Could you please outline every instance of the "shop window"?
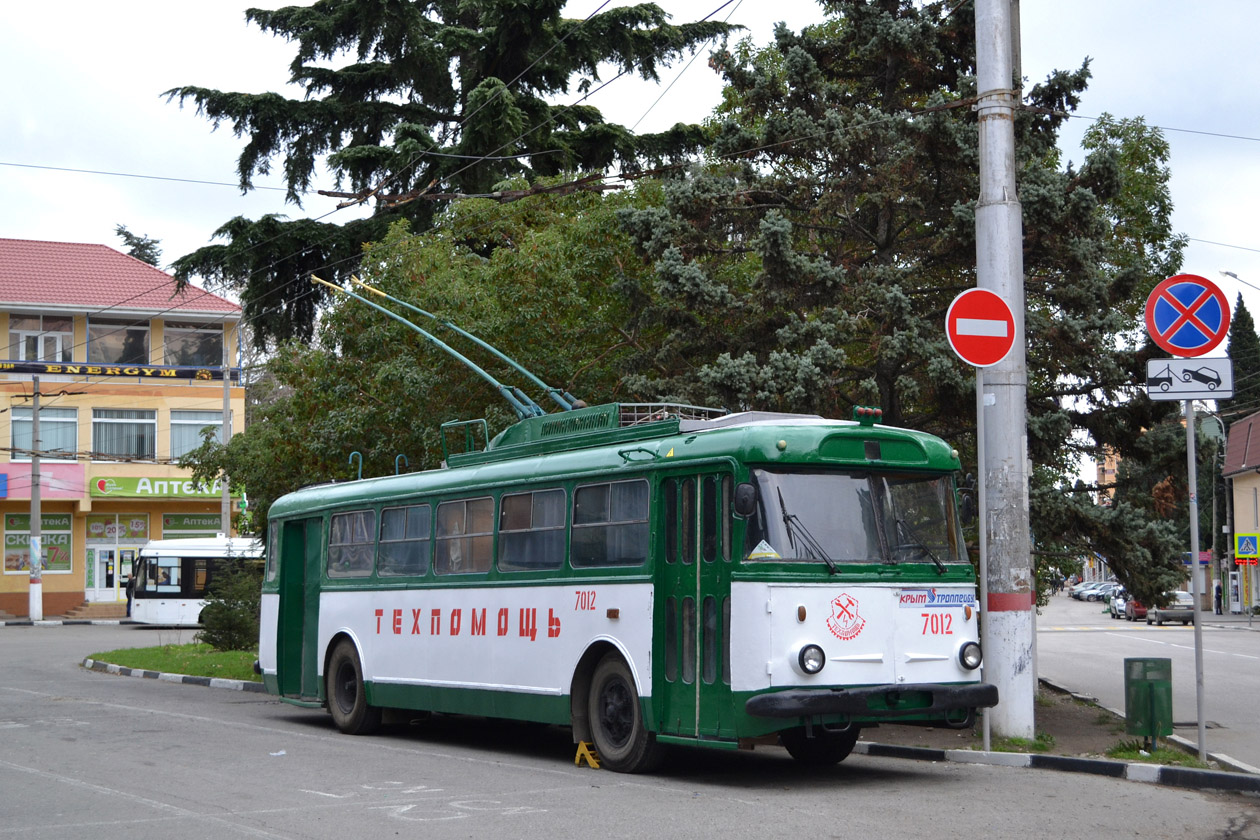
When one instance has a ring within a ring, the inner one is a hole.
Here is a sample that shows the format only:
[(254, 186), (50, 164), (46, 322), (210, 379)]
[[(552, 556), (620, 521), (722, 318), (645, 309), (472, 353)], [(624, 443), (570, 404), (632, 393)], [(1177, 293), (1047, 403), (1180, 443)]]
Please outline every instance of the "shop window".
[[(72, 518), (70, 514), (42, 513), (41, 518), (42, 569), (46, 575), (72, 572)], [(4, 574), (29, 575), (30, 561), (30, 524), (31, 518), (29, 513), (11, 513), (4, 516)]]

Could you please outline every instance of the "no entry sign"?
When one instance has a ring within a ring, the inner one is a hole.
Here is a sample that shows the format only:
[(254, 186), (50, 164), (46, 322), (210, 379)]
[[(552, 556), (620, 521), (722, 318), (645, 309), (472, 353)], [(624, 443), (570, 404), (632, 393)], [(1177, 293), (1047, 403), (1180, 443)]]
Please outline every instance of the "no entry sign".
[(1155, 343), (1167, 352), (1184, 357), (1197, 357), (1212, 351), (1227, 335), (1230, 319), (1230, 312), (1227, 300), (1215, 284), (1199, 275), (1181, 274), (1167, 279), (1156, 286), (1147, 299), (1145, 310), (1145, 320), (1148, 332)]
[(964, 361), (976, 367), (988, 367), (1000, 362), (1013, 348), (1015, 337), (1015, 322), (1010, 307), (1004, 299), (991, 290), (975, 288), (963, 292), (956, 297), (947, 311), (946, 324), (947, 337), (954, 352)]

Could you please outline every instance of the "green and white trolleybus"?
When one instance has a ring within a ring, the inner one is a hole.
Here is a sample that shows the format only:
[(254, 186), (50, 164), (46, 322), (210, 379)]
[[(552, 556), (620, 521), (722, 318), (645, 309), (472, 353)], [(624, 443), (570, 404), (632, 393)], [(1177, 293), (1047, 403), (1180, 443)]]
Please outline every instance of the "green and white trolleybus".
[(755, 412), (731, 414), (677, 405), (576, 405), (564, 412), (525, 417), (482, 447), (449, 454), (442, 469), (305, 488), (278, 499), (270, 511), (259, 664), (267, 690), (294, 704), (328, 708), (342, 732), (365, 733), (377, 728), (385, 707), (568, 724), (576, 742), (591, 742), (605, 767), (630, 773), (653, 767), (665, 743), (736, 749), (781, 742), (800, 761), (831, 764), (849, 754), (862, 728), (888, 722), (964, 727), (997, 700), (997, 688), (981, 680), (975, 577), (964, 547), (954, 484), (959, 458), (939, 437), (880, 425), (876, 409), (857, 409), (854, 421)]

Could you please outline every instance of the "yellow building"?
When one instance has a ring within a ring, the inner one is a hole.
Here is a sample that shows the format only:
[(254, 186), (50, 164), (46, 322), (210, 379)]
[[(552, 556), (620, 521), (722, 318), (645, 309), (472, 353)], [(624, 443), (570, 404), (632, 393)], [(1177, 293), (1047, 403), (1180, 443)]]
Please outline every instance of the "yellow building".
[(1224, 607), (1227, 611), (1240, 612), (1260, 605), (1260, 578), (1257, 565), (1260, 545), (1260, 412), (1234, 422), (1230, 426), (1223, 473), (1232, 494), (1232, 515), (1231, 554), (1223, 595)]
[[(32, 461), (39, 455), (43, 615), (59, 616), (86, 602), (124, 604), (133, 558), (148, 539), (212, 535), (223, 532), (221, 487), (193, 485), (189, 472), (172, 463), (199, 444), (207, 426), (223, 438), (225, 396), (229, 403), (228, 430), (240, 430), (244, 415), (244, 390), (231, 360), (238, 359), (240, 308), (228, 300), (190, 286), (177, 295), (173, 278), (153, 266), (102, 245), (0, 239), (0, 513), (3, 517), (4, 563), (0, 583), (0, 617), (29, 615)], [(39, 390), (39, 444), (33, 441), (36, 382)]]

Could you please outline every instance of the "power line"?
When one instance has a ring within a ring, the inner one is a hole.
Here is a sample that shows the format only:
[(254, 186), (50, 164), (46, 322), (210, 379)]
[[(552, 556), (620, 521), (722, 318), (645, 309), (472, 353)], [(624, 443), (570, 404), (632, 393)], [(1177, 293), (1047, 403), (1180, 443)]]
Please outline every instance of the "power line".
[[(239, 183), (234, 183), (170, 176), (160, 176), (134, 173), (31, 164), (4, 161), (0, 161), (0, 166), (41, 170), (66, 172), (152, 180), (220, 186), (240, 187)], [(253, 189), (272, 190), (284, 192), (286, 188), (267, 186), (252, 186)], [(306, 193), (310, 191), (299, 190), (300, 193)]]

